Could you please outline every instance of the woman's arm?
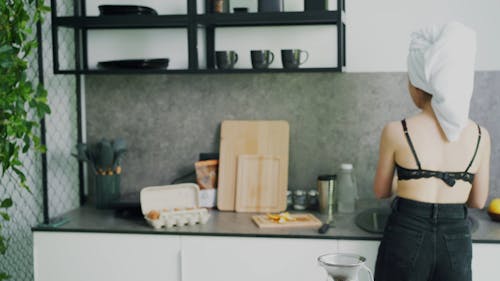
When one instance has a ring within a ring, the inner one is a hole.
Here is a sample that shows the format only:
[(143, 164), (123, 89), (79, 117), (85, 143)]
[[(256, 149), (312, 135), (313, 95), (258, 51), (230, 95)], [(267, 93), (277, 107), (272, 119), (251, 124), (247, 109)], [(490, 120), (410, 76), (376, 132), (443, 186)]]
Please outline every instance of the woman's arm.
[(474, 180), (472, 184), (472, 188), (467, 201), (467, 205), (472, 208), (483, 208), (485, 205), (488, 196), (489, 186), (490, 162), (491, 144), (490, 136), (487, 130), (481, 127), (482, 133), (481, 144), (483, 148), (480, 155), (480, 162), (478, 171), (475, 173)]
[(396, 126), (400, 123), (393, 122), (386, 125), (383, 130), (381, 136), (379, 152), (379, 156), (375, 178), (374, 183), (374, 190), (376, 198), (386, 198), (392, 196), (392, 189), (394, 174), (395, 162), (394, 158), (395, 146), (392, 136), (396, 130)]

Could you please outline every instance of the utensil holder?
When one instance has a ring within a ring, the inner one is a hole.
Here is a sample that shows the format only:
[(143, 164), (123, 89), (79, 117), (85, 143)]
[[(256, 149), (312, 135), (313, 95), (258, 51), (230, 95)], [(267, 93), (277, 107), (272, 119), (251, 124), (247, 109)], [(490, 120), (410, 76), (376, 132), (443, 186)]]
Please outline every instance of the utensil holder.
[(95, 175), (95, 202), (96, 208), (103, 209), (108, 208), (111, 202), (118, 199), (120, 195), (120, 175), (113, 174), (115, 175)]

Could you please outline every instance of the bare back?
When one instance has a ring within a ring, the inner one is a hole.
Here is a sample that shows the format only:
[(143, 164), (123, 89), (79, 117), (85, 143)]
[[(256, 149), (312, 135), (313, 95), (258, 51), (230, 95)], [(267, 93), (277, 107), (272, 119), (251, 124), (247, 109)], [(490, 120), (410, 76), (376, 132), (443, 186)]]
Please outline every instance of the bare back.
[[(445, 136), (436, 120), (422, 114), (420, 114), (408, 119), (407, 118), (408, 130), (416, 152), (423, 169), (447, 172), (464, 172), (473, 158), (478, 138), (478, 130), (476, 124), (470, 120), (463, 131), (459, 139), (455, 142), (448, 142)], [(432, 177), (415, 180), (399, 180), (397, 192), (398, 196), (425, 202), (450, 203), (462, 203), (467, 201), (472, 185), (464, 181), (458, 180), (453, 187), (450, 187), (439, 178)], [(401, 127), (401, 140), (395, 151), (395, 160), (398, 164), (407, 168), (417, 168), (415, 159), (404, 136), (403, 131)], [(480, 155), (477, 155), (469, 168), (469, 172), (476, 174), (479, 167), (480, 159)]]
[[(435, 117), (425, 113), (421, 113), (406, 119), (409, 134), (422, 168), (428, 170), (446, 172), (464, 172), (473, 158), (478, 139), (478, 128), (475, 122), (470, 120), (457, 141), (449, 142)], [(489, 134), (483, 129), (483, 136), (477, 154), (468, 171), (475, 174), (473, 184), (458, 179), (452, 188), (439, 178), (433, 177), (397, 181), (397, 195), (406, 198), (423, 202), (436, 203), (463, 203), (470, 200), (470, 195), (476, 195), (480, 201), (485, 201), (487, 196), (489, 172)], [(394, 173), (395, 164), (410, 169), (418, 169), (415, 157), (413, 155), (400, 122), (392, 122), (385, 127), (382, 137), (380, 157), (375, 183), (375, 190), (380, 189), (377, 185), (383, 185), (384, 179), (389, 177), (389, 173)], [(390, 158), (389, 153), (392, 153), (393, 166), (389, 165)], [(478, 207), (482, 204), (474, 204)]]

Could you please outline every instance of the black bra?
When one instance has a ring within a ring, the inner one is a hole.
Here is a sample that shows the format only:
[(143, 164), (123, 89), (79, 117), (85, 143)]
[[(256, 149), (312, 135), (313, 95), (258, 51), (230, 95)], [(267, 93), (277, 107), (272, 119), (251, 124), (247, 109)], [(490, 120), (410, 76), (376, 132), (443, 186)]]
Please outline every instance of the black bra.
[(469, 164), (464, 172), (446, 172), (427, 170), (422, 169), (421, 165), (416, 153), (408, 132), (406, 124), (406, 120), (403, 119), (401, 122), (403, 127), (406, 138), (412, 152), (417, 163), (418, 169), (410, 169), (402, 167), (396, 163), (395, 163), (399, 180), (407, 180), (414, 179), (435, 177), (443, 180), (446, 184), (450, 186), (454, 186), (456, 180), (462, 180), (468, 182), (472, 184), (474, 178), (474, 174), (468, 172), (476, 156), (480, 142), (481, 136), (481, 130), (479, 125), (477, 125), (478, 129), (478, 139), (473, 157)]

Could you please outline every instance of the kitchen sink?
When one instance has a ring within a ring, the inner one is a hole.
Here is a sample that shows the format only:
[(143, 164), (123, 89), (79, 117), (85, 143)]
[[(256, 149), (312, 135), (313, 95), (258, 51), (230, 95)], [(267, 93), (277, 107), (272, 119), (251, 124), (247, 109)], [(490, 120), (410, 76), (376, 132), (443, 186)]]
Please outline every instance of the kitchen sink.
[[(386, 224), (391, 211), (391, 208), (372, 208), (363, 211), (358, 214), (355, 219), (355, 222), (358, 227), (368, 232), (375, 233), (383, 233)], [(468, 218), (469, 226), (470, 224), (471, 233), (475, 232), (478, 228), (478, 220), (470, 216)]]

